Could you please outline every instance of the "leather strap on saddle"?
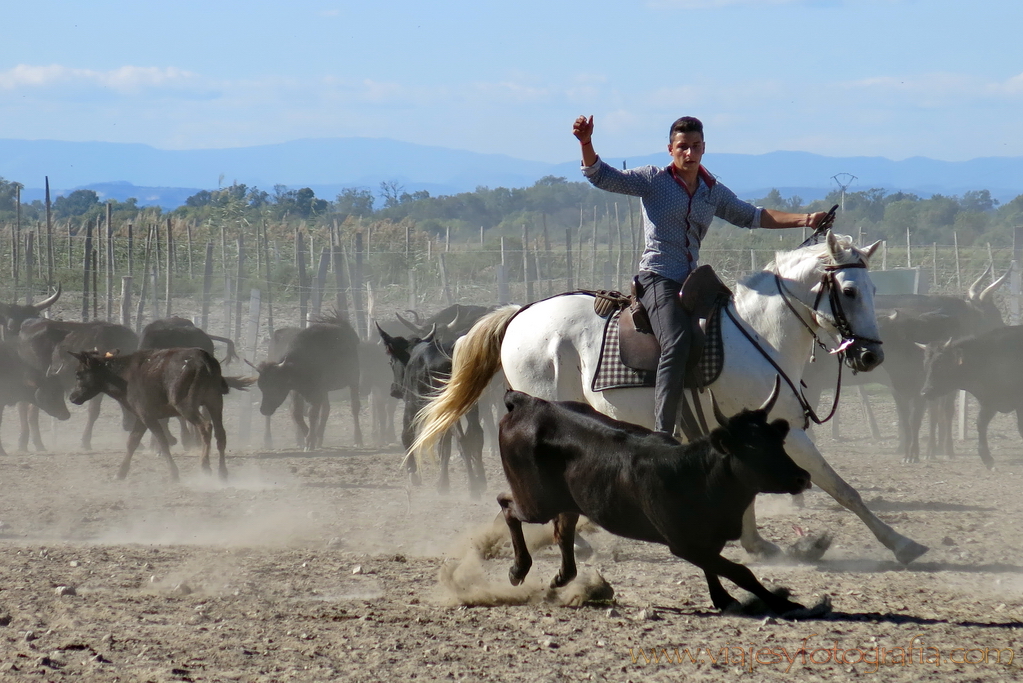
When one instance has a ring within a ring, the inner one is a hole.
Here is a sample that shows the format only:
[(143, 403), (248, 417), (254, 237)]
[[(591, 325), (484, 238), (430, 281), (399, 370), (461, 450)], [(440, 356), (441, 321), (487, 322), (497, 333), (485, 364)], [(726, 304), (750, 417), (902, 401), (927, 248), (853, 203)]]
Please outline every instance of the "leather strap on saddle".
[[(709, 317), (722, 301), (732, 298), (732, 292), (720, 279), (710, 265), (701, 265), (692, 271), (683, 284), (680, 294), (680, 304), (690, 315), (690, 353), (687, 362), (687, 385), (694, 386), (690, 376), (702, 356), (705, 343), (705, 335), (699, 323), (699, 319)], [(640, 301), (639, 281), (635, 277), (632, 284), (633, 291), (629, 306), (619, 317), (620, 350), (622, 362), (627, 366), (638, 370), (655, 371), (660, 357), (660, 347), (650, 325), (648, 316)]]

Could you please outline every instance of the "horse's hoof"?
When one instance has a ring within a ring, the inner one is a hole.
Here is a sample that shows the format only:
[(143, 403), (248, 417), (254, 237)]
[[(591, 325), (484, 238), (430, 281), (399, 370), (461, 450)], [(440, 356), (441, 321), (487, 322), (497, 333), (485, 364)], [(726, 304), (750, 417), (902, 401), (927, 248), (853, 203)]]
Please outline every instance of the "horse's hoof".
[(517, 586), (521, 584), (527, 572), (522, 572), (518, 571), (518, 568), (513, 566), (509, 571), (509, 581), (513, 586)]
[(928, 551), (929, 547), (923, 545), (909, 539), (905, 539), (907, 540), (894, 550), (895, 558), (902, 564), (906, 565), (918, 558)]
[(755, 546), (743, 548), (753, 561), (763, 561), (778, 557), (782, 554), (782, 549), (777, 545), (771, 542), (761, 539)]

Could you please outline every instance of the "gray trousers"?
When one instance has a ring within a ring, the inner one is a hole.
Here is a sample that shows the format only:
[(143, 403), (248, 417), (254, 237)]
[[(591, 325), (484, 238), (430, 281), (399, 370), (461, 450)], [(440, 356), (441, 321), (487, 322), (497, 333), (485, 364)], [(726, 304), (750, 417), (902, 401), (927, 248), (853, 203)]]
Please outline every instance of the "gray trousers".
[(641, 291), (640, 300), (647, 312), (652, 329), (660, 345), (661, 351), (655, 378), (655, 430), (674, 433), (690, 347), (690, 317), (682, 307), (678, 297), (683, 284), (649, 271), (642, 271), (637, 275)]

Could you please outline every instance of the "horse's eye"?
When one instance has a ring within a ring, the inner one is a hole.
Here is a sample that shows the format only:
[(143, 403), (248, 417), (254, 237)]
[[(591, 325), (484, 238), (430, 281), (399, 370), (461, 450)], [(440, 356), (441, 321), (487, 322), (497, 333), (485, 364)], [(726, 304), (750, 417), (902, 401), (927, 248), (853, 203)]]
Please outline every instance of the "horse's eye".
[(851, 299), (855, 299), (857, 294), (856, 289), (850, 287), (843, 290), (843, 294), (847, 297)]

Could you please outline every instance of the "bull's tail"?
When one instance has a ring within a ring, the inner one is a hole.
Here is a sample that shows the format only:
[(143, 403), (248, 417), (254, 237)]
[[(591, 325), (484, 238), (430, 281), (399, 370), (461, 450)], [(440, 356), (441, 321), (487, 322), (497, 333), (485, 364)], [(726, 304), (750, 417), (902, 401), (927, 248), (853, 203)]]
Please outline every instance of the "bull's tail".
[(257, 379), (252, 377), (230, 376), (222, 377), (223, 384), (222, 393), (227, 394), (230, 389), (241, 390), (246, 390), (252, 385), (256, 383)]
[(502, 307), (478, 320), (467, 333), (456, 342), (452, 362), (452, 373), (443, 390), (424, 407), (416, 417), (417, 435), (409, 451), (421, 462), (422, 454), (429, 452), (441, 437), (467, 413), (476, 403), (500, 367), (500, 355), (502, 342), (508, 324), (521, 307), (516, 304)]
[(234, 360), (239, 358), (236, 353), (235, 344), (230, 338), (212, 335), (208, 335), (211, 340), (224, 343), (227, 347), (227, 355), (222, 364), (229, 364)]

